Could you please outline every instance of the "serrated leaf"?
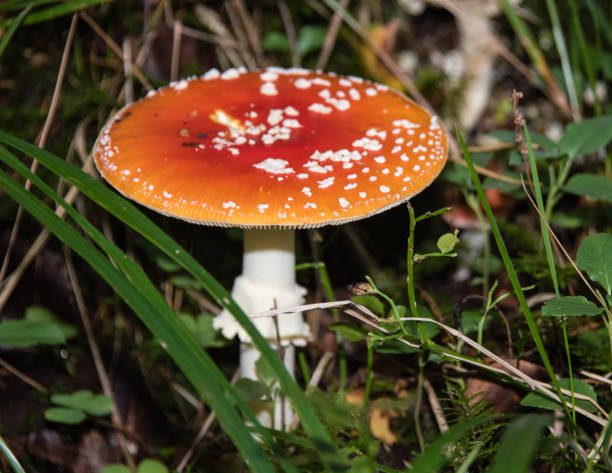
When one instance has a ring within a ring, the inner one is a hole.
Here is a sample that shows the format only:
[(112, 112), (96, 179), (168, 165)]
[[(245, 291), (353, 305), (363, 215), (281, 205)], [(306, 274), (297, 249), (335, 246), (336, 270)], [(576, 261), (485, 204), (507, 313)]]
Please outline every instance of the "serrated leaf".
[(588, 300), (583, 296), (566, 296), (553, 299), (548, 301), (543, 304), (542, 311), (542, 316), (574, 316), (597, 315), (601, 313), (603, 309), (599, 308), (592, 302)]
[(441, 253), (448, 253), (453, 250), (456, 245), (459, 241), (459, 238), (457, 237), (458, 231), (456, 229), (454, 233), (446, 233), (439, 237), (437, 241), (437, 246)]
[(568, 125), (563, 136), (559, 142), (560, 149), (572, 158), (577, 156), (594, 152), (606, 145), (612, 140), (612, 115), (606, 115), (600, 117), (582, 120), (581, 122), (573, 123)]
[(600, 233), (588, 236), (583, 240), (577, 253), (576, 263), (579, 267), (588, 274), (590, 279), (602, 285), (605, 289), (608, 295), (612, 295), (612, 235), (605, 233)]
[(75, 409), (67, 407), (51, 407), (53, 408), (46, 409), (44, 415), (47, 420), (51, 422), (61, 423), (65, 424), (74, 425), (78, 424), (84, 421), (86, 418), (85, 414), (79, 409)]
[(604, 200), (608, 202), (612, 202), (612, 180), (600, 175), (584, 173), (580, 173), (572, 176), (564, 187), (564, 190), (570, 193), (588, 197), (595, 200)]
[(165, 465), (158, 461), (153, 459), (143, 459), (138, 465), (137, 469), (137, 473), (168, 473), (168, 469)]
[[(561, 404), (553, 400), (538, 392), (531, 392), (525, 396), (521, 402), (522, 407), (523, 406), (533, 407), (550, 410), (561, 410), (562, 408)], [(597, 401), (597, 396), (592, 386), (585, 382), (579, 379), (574, 379), (574, 392), (580, 394), (584, 395), (596, 401)], [(576, 399), (575, 402), (576, 406), (580, 407), (590, 412), (594, 412), (597, 410), (595, 406), (586, 400), (580, 400)], [(570, 390), (570, 380), (566, 378), (558, 380), (560, 388)], [(571, 396), (564, 395), (567, 405), (571, 405)]]
[(48, 345), (58, 345), (66, 343), (66, 338), (63, 332), (55, 323), (48, 321), (33, 321), (21, 319), (17, 320), (7, 320), (0, 322), (0, 344), (8, 345), (14, 347), (23, 347), (41, 344)]

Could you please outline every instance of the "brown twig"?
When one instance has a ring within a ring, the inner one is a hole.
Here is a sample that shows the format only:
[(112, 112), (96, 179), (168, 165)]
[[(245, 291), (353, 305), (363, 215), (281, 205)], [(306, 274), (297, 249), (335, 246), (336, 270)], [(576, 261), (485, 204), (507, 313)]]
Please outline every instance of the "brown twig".
[[(215, 412), (211, 411), (204, 422), (200, 430), (194, 439), (188, 450), (184, 455), (177, 466), (176, 471), (180, 473), (184, 470), (187, 464), (193, 455), (198, 445), (203, 438), (210, 429), (216, 417)], [(235, 371), (235, 372), (230, 382), (232, 386), (238, 381), (240, 373), (239, 369)]]
[[(113, 51), (118, 56), (122, 62), (126, 62), (121, 49), (111, 37), (105, 33), (95, 20), (84, 11), (80, 11), (79, 15), (100, 37)], [(152, 90), (153, 86), (143, 74), (141, 70), (134, 64), (130, 62), (129, 64), (134, 75), (148, 91)]]
[(233, 31), (239, 46), (239, 50), (244, 61), (248, 68), (248, 69), (253, 70), (257, 69), (257, 64), (249, 49), (249, 43), (242, 23), (240, 20), (239, 15), (235, 8), (235, 2), (225, 0), (224, 4), (228, 13), (228, 17), (232, 26)]
[(12, 365), (0, 357), (0, 367), (1, 367), (35, 389), (41, 392), (46, 393), (47, 391), (45, 387), (41, 384)]
[(173, 23), (173, 35), (172, 46), (170, 74), (170, 80), (174, 81), (178, 80), (179, 76), (180, 62), (181, 51), (182, 35), (182, 22), (176, 18)]
[(277, 6), (281, 16), (289, 45), (292, 64), (293, 67), (300, 67), (300, 58), (298, 48), (296, 31), (291, 16), (290, 11), (285, 0), (277, 0)]
[[(102, 389), (105, 395), (113, 400), (111, 407), (111, 419), (113, 423), (119, 431), (124, 430), (124, 424), (117, 406), (111, 383), (105, 368), (102, 358), (94, 333), (93, 327), (91, 323), (74, 266), (72, 260), (70, 251), (68, 247), (64, 244), (64, 255), (66, 267), (73, 291), (75, 299), (95, 366)], [(128, 445), (127, 440), (121, 432), (117, 433), (120, 446), (125, 459), (131, 471), (135, 471), (136, 467), (136, 463)]]
[[(327, 64), (333, 50), (340, 27), (342, 23), (342, 17), (340, 13), (336, 11), (333, 14), (329, 22), (329, 26), (325, 37), (323, 46), (316, 65), (316, 70), (324, 70)], [(348, 7), (350, 0), (340, 0), (339, 2), (341, 7), (345, 9)]]
[[(65, 44), (55, 85), (49, 109), (42, 129), (38, 138), (37, 146), (41, 148), (45, 147), (46, 141), (59, 104), (61, 94), (61, 90), (69, 56), (79, 16), (75, 13), (72, 18), (71, 24)], [(4, 281), (10, 260), (11, 253), (15, 243), (23, 214), (23, 207), (19, 206), (15, 219), (2, 265), (0, 269), (0, 287)], [(30, 171), (35, 174), (39, 164), (36, 159), (31, 164)], [(31, 187), (31, 182), (27, 179), (24, 186), (28, 192)]]
[(260, 67), (264, 67), (267, 65), (267, 61), (264, 55), (261, 45), (258, 30), (250, 15), (249, 15), (243, 0), (232, 0), (235, 8), (244, 26), (249, 42), (254, 53), (257, 64)]

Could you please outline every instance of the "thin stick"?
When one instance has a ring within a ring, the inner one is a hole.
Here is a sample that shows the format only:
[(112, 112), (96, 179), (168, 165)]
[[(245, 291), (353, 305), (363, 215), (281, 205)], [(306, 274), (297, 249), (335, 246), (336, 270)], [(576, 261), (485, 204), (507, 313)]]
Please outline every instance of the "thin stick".
[(288, 6), (284, 0), (277, 0), (277, 6), (279, 10), (286, 34), (289, 45), (292, 64), (293, 67), (300, 67), (300, 58), (297, 43), (297, 37), (296, 32)]
[(249, 45), (246, 33), (240, 20), (239, 15), (234, 7), (235, 7), (235, 2), (230, 2), (226, 1), (224, 4), (227, 10), (230, 22), (239, 46), (239, 50), (249, 70), (253, 70), (257, 69), (257, 64), (249, 49)]
[[(307, 387), (312, 388), (317, 386), (322, 378), (326, 368), (329, 364), (335, 357), (334, 353), (330, 352), (325, 352), (321, 357), (314, 370), (310, 380)], [(290, 427), (288, 431), (292, 431), (298, 426), (299, 422), (299, 417), (297, 413), (294, 413)]]
[[(342, 15), (337, 11), (335, 11), (329, 23), (329, 26), (325, 37), (323, 46), (316, 65), (316, 70), (324, 70), (332, 53), (342, 21)], [(350, 0), (340, 0), (340, 6), (345, 9), (348, 7)]]
[(180, 60), (181, 45), (182, 35), (182, 24), (180, 20), (175, 20), (173, 24), (173, 38), (171, 58), (171, 73), (170, 77), (171, 81), (177, 81), (179, 76)]
[[(101, 27), (84, 11), (80, 11), (79, 14), (83, 20), (87, 22), (89, 25), (103, 40), (123, 62), (127, 62), (126, 58), (124, 58), (121, 49), (113, 39), (103, 31)], [(153, 87), (137, 66), (130, 62), (128, 62), (134, 75), (149, 92)]]
[(39, 391), (45, 393), (47, 392), (46, 388), (41, 384), (36, 381), (0, 357), (0, 366), (27, 384)]
[(326, 5), (335, 12), (339, 14), (347, 25), (368, 45), (385, 67), (398, 78), (404, 87), (414, 99), (431, 113), (433, 112), (431, 105), (420, 92), (414, 83), (393, 58), (382, 48), (377, 45), (372, 39), (368, 31), (360, 24), (335, 0), (322, 0)]
[[(403, 317), (401, 321), (432, 323), (438, 326), (452, 335), (460, 339), (487, 357), (501, 365), (503, 369), (476, 361), (469, 358), (445, 351), (440, 352), (443, 356), (509, 377), (514, 380), (523, 383), (533, 390), (538, 390), (557, 402), (562, 402), (556, 394), (550, 390), (550, 384), (533, 379), (494, 353), (457, 330), (434, 319), (419, 317)], [(379, 317), (364, 306), (349, 300), (330, 303), (311, 304), (267, 311), (250, 315), (251, 318), (275, 316), (280, 314), (296, 312), (317, 308), (343, 307), (345, 312), (359, 320), (363, 323), (376, 329), (385, 334), (391, 333), (378, 324)], [(576, 406), (576, 412), (603, 426), (607, 425), (607, 414), (602, 418), (595, 415), (586, 410)], [(606, 412), (596, 402), (586, 396), (575, 393), (574, 396), (578, 399), (583, 399), (595, 406), (602, 414)], [(415, 348), (424, 348), (420, 345), (410, 342), (400, 337), (396, 339), (405, 345)], [(562, 394), (570, 394), (569, 390), (561, 389)], [(357, 308), (360, 313), (346, 306)]]
[[(26, 269), (39, 252), (46, 244), (50, 238), (51, 234), (48, 228), (44, 228), (30, 247), (25, 255), (17, 267), (6, 280), (0, 293), (0, 312), (8, 301), (11, 295), (17, 286)], [(63, 199), (71, 205), (79, 194), (79, 189), (72, 186)], [(61, 218), (64, 218), (66, 213), (63, 207), (58, 206), (55, 213)], [(91, 169), (91, 160), (86, 163), (83, 169), (87, 168)]]
[(125, 100), (126, 104), (132, 103), (134, 96), (133, 77), (131, 68), (130, 64), (132, 61), (132, 46), (131, 39), (126, 36), (123, 41), (123, 45), (124, 57), (127, 59), (124, 63), (124, 69), (125, 83), (124, 90)]
[(64, 251), (65, 263), (81, 319), (102, 389), (105, 395), (112, 399), (111, 410), (111, 420), (118, 430), (117, 435), (122, 452), (127, 463), (131, 471), (135, 471), (136, 467), (135, 460), (128, 447), (127, 440), (122, 433), (125, 429), (118, 407), (114, 399), (114, 395), (111, 383), (102, 360), (101, 354), (95, 337), (93, 327), (90, 320), (71, 256), (70, 250), (64, 244)]
[(540, 212), (536, 204), (527, 189), (521, 176), (521, 183), (528, 199), (546, 226), (550, 235), (573, 267), (577, 274), (604, 309), (609, 316), (612, 316), (609, 312), (607, 305), (598, 293), (590, 284), (582, 272), (577, 266), (557, 237), (545, 218)]
[[(195, 451), (197, 446), (204, 437), (211, 427), (216, 417), (215, 412), (212, 410), (205, 420), (205, 421), (200, 430), (193, 441), (188, 450), (182, 458), (175, 470), (180, 473), (182, 472), (193, 455)], [(235, 372), (230, 382), (232, 386), (237, 382), (240, 376), (240, 371), (238, 368)]]
[[(66, 40), (52, 97), (48, 112), (42, 129), (38, 138), (37, 146), (41, 148), (45, 147), (47, 137), (57, 110), (59, 102), (61, 90), (69, 56), (79, 16), (75, 13), (72, 18), (70, 29)], [(8, 245), (0, 272), (0, 285), (2, 285), (7, 272), (11, 254), (19, 231), (20, 224), (23, 214), (23, 208), (19, 206), (10, 236)], [(31, 165), (30, 170), (32, 173), (36, 173), (38, 166), (38, 161), (34, 160)], [(31, 182), (26, 180), (24, 188), (29, 191), (31, 187)]]
[(250, 43), (251, 47), (255, 54), (255, 58), (258, 66), (263, 67), (268, 63), (263, 53), (257, 28), (253, 22), (247, 10), (243, 0), (233, 0), (234, 6), (245, 28), (249, 43)]
[(428, 397), (428, 400), (440, 432), (442, 433), (446, 432), (449, 428), (449, 426), (444, 415), (444, 411), (441, 405), (433, 387), (429, 381), (425, 376), (423, 379), (423, 387)]

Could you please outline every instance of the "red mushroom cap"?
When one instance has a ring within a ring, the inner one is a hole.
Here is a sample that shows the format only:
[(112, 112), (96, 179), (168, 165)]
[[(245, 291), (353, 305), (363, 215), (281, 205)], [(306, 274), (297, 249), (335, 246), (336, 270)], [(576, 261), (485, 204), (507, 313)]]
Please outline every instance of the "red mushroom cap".
[(342, 77), (299, 69), (268, 68), (260, 73), (231, 69), (221, 73), (213, 69), (201, 77), (175, 82), (122, 109), (104, 127), (94, 147), (95, 162), (102, 176), (124, 195), (159, 212), (202, 224), (244, 227), (314, 227), (360, 219), (404, 202), (430, 184), (443, 168), (447, 154), (446, 136), (436, 118), (402, 95), (384, 86), (353, 77)]

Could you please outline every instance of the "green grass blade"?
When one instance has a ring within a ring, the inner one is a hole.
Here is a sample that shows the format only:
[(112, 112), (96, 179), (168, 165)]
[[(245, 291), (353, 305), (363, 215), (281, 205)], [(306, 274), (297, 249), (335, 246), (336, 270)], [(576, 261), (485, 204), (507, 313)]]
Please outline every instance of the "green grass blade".
[(572, 24), (574, 28), (578, 42), (579, 49), (592, 92), (593, 91), (595, 115), (601, 115), (601, 110), (599, 100), (596, 94), (596, 80), (594, 68), (591, 59), (591, 54), (590, 49), (586, 42), (579, 16), (579, 13), (574, 0), (569, 0), (570, 12), (571, 12)]
[(558, 11), (555, 0), (545, 0), (551, 21), (553, 36), (559, 56), (566, 89), (572, 109), (574, 120), (578, 120), (580, 107), (573, 77), (571, 66)]
[[(55, 235), (94, 268), (97, 272), (141, 319), (154, 335), (164, 342), (167, 351), (196, 389), (214, 410), (219, 420), (249, 465), (257, 471), (274, 472), (273, 468), (235, 410), (233, 403), (227, 399), (225, 390), (217, 383), (220, 378), (225, 379), (221, 374), (217, 374), (218, 369), (169, 307), (157, 304), (155, 296), (146, 288), (140, 288), (119, 271), (104, 255), (67, 223), (5, 173), (0, 170), (0, 187)], [(225, 380), (226, 387), (230, 388), (229, 383)], [(124, 261), (128, 259), (125, 255)]]
[(520, 417), (511, 422), (502, 435), (501, 440), (491, 467), (487, 471), (487, 473), (525, 473), (529, 472), (542, 437), (542, 430), (551, 423), (551, 417), (533, 414), (529, 414)]
[(541, 185), (530, 136), (526, 123), (523, 124), (526, 141), (528, 148), (528, 154), (537, 206), (540, 213), (540, 226), (552, 281), (557, 297), (560, 295), (554, 256), (552, 250), (552, 246), (546, 223), (543, 217), (546, 213), (542, 195)]
[(433, 473), (438, 471), (451, 460), (449, 447), (466, 436), (476, 427), (484, 423), (494, 421), (502, 417), (498, 415), (482, 415), (462, 422), (453, 426), (425, 448), (422, 454), (419, 455), (412, 464), (411, 473)]
[(14, 454), (12, 452), (1, 436), (0, 437), (0, 450), (4, 455), (11, 467), (15, 473), (25, 473), (25, 471)]
[(31, 6), (28, 6), (22, 10), (18, 16), (11, 20), (10, 19), (10, 24), (3, 36), (0, 42), (0, 59), (2, 56), (4, 51), (8, 45), (12, 37), (16, 31), (23, 21), (24, 17), (27, 15), (31, 8)]
[(46, 4), (53, 3), (57, 3), (58, 0), (4, 0), (0, 5), (0, 12), (22, 10), (28, 7), (33, 7)]
[(461, 148), (464, 157), (481, 203), (489, 221), (491, 229), (493, 235), (510, 281), (522, 311), (539, 354), (546, 369), (557, 394), (569, 419), (573, 421), (571, 414), (562, 394), (551, 364), (531, 311), (527, 303), (511, 259), (509, 255), (498, 226), (483, 189), (478, 174), (477, 174), (463, 138), (459, 130), (457, 128), (457, 135)]
[(228, 292), (186, 251), (141, 212), (131, 203), (79, 169), (54, 155), (31, 144), (0, 131), (0, 141), (13, 147), (40, 161), (43, 165), (77, 187), (84, 194), (150, 241), (194, 276), (217, 303), (230, 311), (251, 337), (261, 354), (268, 362), (279, 380), (285, 394), (292, 402), (293, 407), (300, 418), (303, 426), (308, 435), (318, 446), (318, 452), (323, 463), (331, 470), (338, 470), (343, 462), (338, 457), (330, 436), (316, 415), (313, 406), (286, 370), (278, 354), (259, 333), (250, 320), (233, 300)]
[[(51, 20), (58, 17), (74, 13), (76, 11), (90, 7), (97, 4), (108, 2), (109, 0), (71, 0), (73, 1), (62, 2), (57, 5), (30, 13), (26, 16), (23, 22), (24, 25), (31, 25)], [(11, 20), (0, 21), (0, 26), (7, 26)]]
[[(85, 230), (95, 243), (99, 245), (126, 276), (133, 285), (135, 290), (140, 291), (145, 298), (159, 311), (165, 312), (165, 316), (174, 324), (182, 328), (182, 324), (178, 322), (175, 314), (166, 303), (164, 299), (139, 266), (84, 218), (51, 188), (4, 148), (0, 146), (0, 159), (17, 171), (24, 177), (31, 180), (33, 184), (60, 205), (65, 208), (69, 216)], [(286, 464), (286, 471), (295, 471), (293, 467), (265, 429), (261, 427), (250, 409), (239, 397), (236, 392), (206, 353), (204, 351), (204, 357), (207, 364), (206, 376), (212, 376), (219, 385), (226, 391), (233, 402), (239, 406), (249, 421), (257, 427), (253, 427), (268, 444), (282, 464)], [(167, 343), (165, 338), (156, 333), (157, 337)], [(186, 351), (181, 357), (190, 356)], [(205, 370), (201, 369), (197, 372), (204, 374)], [(201, 351), (198, 344), (195, 349)], [(186, 372), (187, 377), (193, 381)], [(198, 385), (194, 384), (197, 390)]]

